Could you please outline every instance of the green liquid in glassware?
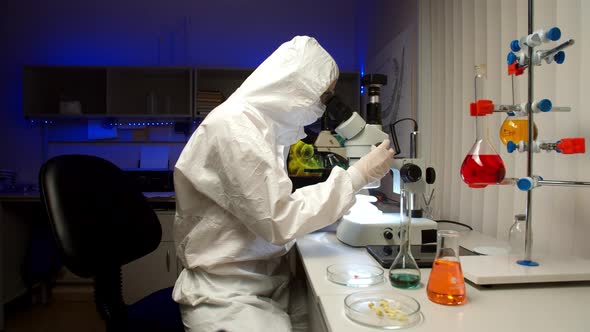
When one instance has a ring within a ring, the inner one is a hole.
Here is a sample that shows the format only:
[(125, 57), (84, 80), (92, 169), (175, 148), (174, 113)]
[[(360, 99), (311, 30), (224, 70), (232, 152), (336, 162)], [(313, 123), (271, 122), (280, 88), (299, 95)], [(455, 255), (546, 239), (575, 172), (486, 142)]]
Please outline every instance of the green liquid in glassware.
[(408, 289), (415, 288), (420, 285), (420, 277), (419, 275), (404, 273), (400, 271), (400, 273), (396, 273), (395, 271), (392, 271), (389, 276), (391, 285), (397, 288)]

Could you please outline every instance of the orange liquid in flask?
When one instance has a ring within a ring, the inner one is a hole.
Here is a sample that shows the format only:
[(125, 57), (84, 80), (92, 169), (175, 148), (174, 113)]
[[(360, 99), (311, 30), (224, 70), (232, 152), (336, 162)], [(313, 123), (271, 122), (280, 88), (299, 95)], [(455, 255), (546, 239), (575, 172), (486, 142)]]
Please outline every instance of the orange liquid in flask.
[[(513, 141), (511, 142), (517, 143), (521, 141), (528, 142), (528, 120), (519, 118), (515, 119), (510, 119), (513, 117), (508, 117), (503, 123), (500, 129), (500, 138), (503, 144), (507, 145), (508, 141)], [(533, 139), (536, 139), (538, 135), (538, 130), (536, 124), (533, 123)]]
[(433, 265), (427, 288), (427, 294), (429, 299), (436, 303), (446, 305), (460, 305), (466, 303), (467, 300), (465, 288), (465, 284), (461, 268), (460, 262), (441, 259), (436, 259)]
[(504, 179), (506, 171), (505, 166), (499, 155), (495, 154), (484, 154), (478, 155), (468, 154), (465, 158), (461, 167), (461, 175), (464, 182), (473, 188), (483, 188), (490, 184), (498, 184)]

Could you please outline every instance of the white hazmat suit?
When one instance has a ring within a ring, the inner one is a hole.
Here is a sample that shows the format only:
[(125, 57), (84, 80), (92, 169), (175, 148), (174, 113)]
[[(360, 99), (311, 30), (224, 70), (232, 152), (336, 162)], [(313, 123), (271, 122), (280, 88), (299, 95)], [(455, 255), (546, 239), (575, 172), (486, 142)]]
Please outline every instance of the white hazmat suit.
[(304, 137), (303, 126), (313, 123), (321, 116), (325, 108), (319, 98), (338, 77), (338, 68), (334, 60), (313, 38), (298, 36), (282, 45), (257, 68), (231, 97), (207, 116), (184, 148), (175, 167), (176, 213), (174, 233), (178, 256), (184, 267), (175, 285), (173, 297), (180, 304), (186, 331), (266, 331), (279, 332), (292, 330), (288, 309), (289, 271), (282, 258), (292, 246), (295, 238), (329, 225), (337, 220), (354, 204), (356, 192), (364, 185), (384, 175), (389, 168), (394, 154), (385, 143), (348, 171), (335, 167), (325, 182), (299, 189), (292, 193), (292, 184), (285, 170), (285, 153), (291, 144)]

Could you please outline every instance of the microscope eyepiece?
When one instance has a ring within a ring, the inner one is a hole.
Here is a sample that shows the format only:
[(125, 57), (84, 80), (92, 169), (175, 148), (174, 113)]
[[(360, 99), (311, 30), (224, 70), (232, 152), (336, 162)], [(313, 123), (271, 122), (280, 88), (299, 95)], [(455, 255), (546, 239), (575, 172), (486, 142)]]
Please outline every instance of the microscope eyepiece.
[(348, 119), (352, 116), (353, 112), (351, 108), (346, 104), (342, 101), (338, 95), (334, 95), (327, 101), (326, 106), (325, 116), (330, 120), (338, 124), (340, 124)]

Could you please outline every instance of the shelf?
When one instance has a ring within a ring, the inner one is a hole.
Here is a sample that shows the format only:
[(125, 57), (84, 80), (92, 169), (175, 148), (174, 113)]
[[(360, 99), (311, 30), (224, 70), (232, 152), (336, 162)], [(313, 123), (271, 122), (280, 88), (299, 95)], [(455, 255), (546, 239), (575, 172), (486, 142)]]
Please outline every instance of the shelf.
[(116, 117), (151, 116), (165, 117), (182, 116), (191, 117), (192, 81), (192, 70), (179, 68), (108, 68), (108, 115)]
[[(81, 67), (59, 66), (25, 66), (23, 73), (23, 112), (26, 117), (34, 119), (59, 119), (66, 120), (114, 118), (118, 120), (125, 119), (176, 119), (180, 118), (190, 120), (194, 117), (203, 118), (214, 108), (210, 103), (218, 99), (222, 102), (231, 96), (255, 69), (164, 67)], [(360, 110), (360, 83), (358, 73), (346, 73), (341, 73), (336, 89), (342, 100), (356, 110)], [(215, 96), (202, 96), (201, 100), (206, 99), (205, 104), (198, 105), (199, 91), (209, 91), (222, 94), (220, 99)]]
[(23, 115), (30, 118), (102, 118), (106, 117), (123, 118), (192, 118), (194, 75), (194, 68), (148, 67), (84, 67), (62, 66), (25, 66), (23, 70)]
[(60, 67), (38, 66), (26, 66), (23, 70), (23, 111), (25, 116), (49, 115), (70, 116), (106, 115), (106, 69), (98, 67)]
[[(253, 69), (236, 69), (214, 68), (199, 68), (196, 72), (196, 92), (201, 91), (220, 91), (226, 99), (237, 90), (253, 71)], [(344, 102), (348, 104), (353, 110), (360, 111), (360, 81), (359, 74), (354, 72), (341, 72), (336, 88), (336, 91)], [(203, 116), (214, 107), (199, 107), (197, 103), (196, 112), (196, 116)]]
[[(231, 96), (241, 85), (253, 71), (253, 69), (228, 69), (222, 68), (218, 69), (214, 68), (202, 68), (196, 70), (196, 92), (198, 96), (199, 91), (211, 91), (220, 92), (223, 96), (225, 100)], [(199, 107), (198, 102), (197, 103), (197, 108), (200, 109), (213, 109), (213, 107)]]

